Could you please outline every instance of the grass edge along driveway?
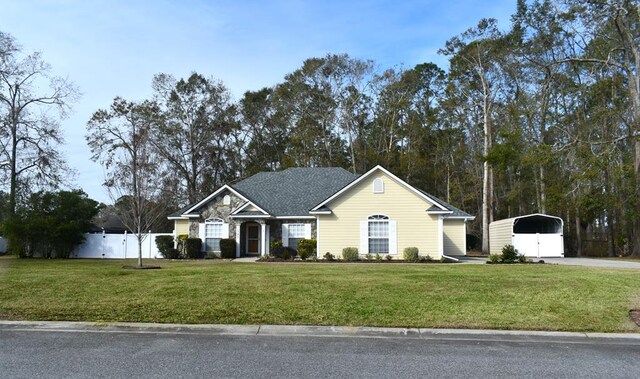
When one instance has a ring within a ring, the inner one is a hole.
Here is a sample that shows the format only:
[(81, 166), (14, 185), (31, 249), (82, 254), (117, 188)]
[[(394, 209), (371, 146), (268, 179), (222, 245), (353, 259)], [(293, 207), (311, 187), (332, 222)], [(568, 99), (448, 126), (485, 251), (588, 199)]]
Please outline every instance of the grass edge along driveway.
[(628, 318), (628, 310), (640, 304), (640, 270), (627, 270), (548, 265), (365, 264), (302, 264), (237, 263), (222, 261), (153, 261), (148, 263), (163, 266), (160, 270), (122, 270), (123, 260), (23, 260), (4, 256), (0, 261), (0, 319), (21, 320), (43, 320), (231, 324), (281, 324), (448, 328), (478, 328), (528, 330), (630, 332), (640, 331)]

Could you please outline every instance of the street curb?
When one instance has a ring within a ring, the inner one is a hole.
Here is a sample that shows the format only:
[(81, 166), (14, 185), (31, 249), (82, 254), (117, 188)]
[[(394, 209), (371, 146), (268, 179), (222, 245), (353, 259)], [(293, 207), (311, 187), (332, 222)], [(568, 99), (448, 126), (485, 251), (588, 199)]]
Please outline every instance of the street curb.
[(92, 332), (126, 332), (149, 333), (184, 334), (203, 333), (217, 335), (240, 335), (287, 336), (358, 337), (381, 338), (398, 338), (431, 339), (446, 337), (451, 338), (521, 337), (554, 338), (597, 339), (640, 340), (640, 333), (613, 333), (538, 331), (511, 330), (471, 329), (399, 328), (371, 327), (283, 325), (239, 325), (217, 324), (174, 324), (113, 322), (109, 323), (93, 322), (49, 321), (20, 321), (0, 320), (0, 330), (29, 330), (77, 332), (81, 331)]

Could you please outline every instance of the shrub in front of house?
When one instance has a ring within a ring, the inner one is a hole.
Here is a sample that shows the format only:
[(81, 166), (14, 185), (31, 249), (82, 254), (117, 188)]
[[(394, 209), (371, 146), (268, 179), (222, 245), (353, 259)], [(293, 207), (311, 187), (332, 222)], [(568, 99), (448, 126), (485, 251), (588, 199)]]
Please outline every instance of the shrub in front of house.
[(234, 239), (222, 239), (220, 240), (221, 258), (229, 259), (232, 259), (236, 257), (236, 240)]
[(303, 239), (298, 242), (298, 254), (302, 260), (306, 260), (308, 258), (312, 256), (316, 256), (317, 241), (314, 239)]
[(408, 247), (404, 249), (403, 254), (403, 259), (408, 262), (419, 262), (420, 258), (419, 257), (419, 251), (417, 247)]
[(327, 252), (323, 257), (324, 260), (329, 261), (333, 261), (335, 260), (335, 256), (329, 252)]
[(164, 259), (180, 259), (180, 252), (174, 248), (174, 240), (172, 236), (156, 236), (155, 241), (158, 251)]
[(487, 262), (487, 263), (496, 264), (500, 263), (501, 259), (501, 255), (497, 254), (490, 254), (488, 258), (490, 259)]
[(346, 261), (355, 261), (359, 260), (359, 255), (358, 248), (352, 247), (347, 247), (342, 249), (342, 259)]
[(202, 240), (199, 238), (188, 238), (184, 240), (184, 245), (186, 253), (186, 257), (190, 259), (200, 259), (203, 255), (201, 251), (202, 247)]
[(282, 247), (283, 245), (282, 241), (278, 240), (273, 240), (275, 241), (271, 241), (269, 245), (270, 246), (270, 250), (271, 252), (278, 248), (278, 247)]
[(518, 257), (518, 253), (514, 246), (509, 244), (510, 245), (505, 245), (502, 250), (501, 259), (500, 258), (501, 263), (514, 263), (517, 261)]
[(275, 247), (274, 249), (270, 251), (270, 255), (273, 256), (286, 260), (293, 259), (297, 255), (297, 251), (295, 249), (285, 246), (280, 245), (280, 246)]

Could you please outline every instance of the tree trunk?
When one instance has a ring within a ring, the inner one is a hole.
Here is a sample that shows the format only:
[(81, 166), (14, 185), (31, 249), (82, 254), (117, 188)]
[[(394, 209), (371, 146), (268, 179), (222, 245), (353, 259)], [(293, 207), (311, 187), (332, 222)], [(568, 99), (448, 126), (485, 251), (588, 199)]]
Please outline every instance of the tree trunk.
[(483, 110), (484, 126), (484, 155), (483, 170), (482, 209), (482, 225), (483, 229), (482, 234), (482, 250), (483, 254), (489, 254), (489, 250), (490, 246), (489, 225), (492, 220), (493, 198), (493, 187), (492, 168), (488, 158), (492, 148), (492, 131), (489, 113), (490, 111), (489, 96), (486, 92), (485, 94)]
[[(12, 114), (12, 128), (11, 132), (12, 134), (11, 147), (10, 176), (10, 187), (9, 200), (8, 219), (13, 219), (16, 213), (17, 201), (17, 183), (17, 150), (18, 146), (17, 136), (18, 120), (16, 114)], [(13, 110), (12, 113), (16, 113)]]
[(583, 255), (582, 246), (582, 240), (581, 225), (579, 209), (576, 208), (575, 226), (576, 232), (576, 255), (579, 257)]
[(137, 267), (139, 268), (143, 267), (142, 258), (142, 234), (139, 232), (137, 236), (138, 250), (138, 256)]
[(540, 203), (539, 212), (543, 214), (546, 214), (546, 194), (545, 177), (545, 173), (544, 166), (540, 165), (539, 169), (540, 177)]
[[(635, 145), (634, 170), (635, 178), (636, 196), (640, 195), (640, 140), (635, 141)], [(634, 222), (634, 241), (633, 245), (632, 256), (640, 256), (640, 222), (636, 219)], [(640, 201), (636, 200), (636, 215), (640, 214)]]

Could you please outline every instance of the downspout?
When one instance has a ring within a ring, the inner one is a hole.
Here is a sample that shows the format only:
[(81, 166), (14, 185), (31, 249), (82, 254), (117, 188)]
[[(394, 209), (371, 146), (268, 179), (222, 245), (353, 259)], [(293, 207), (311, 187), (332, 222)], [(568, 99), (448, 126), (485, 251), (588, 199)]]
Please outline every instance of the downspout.
[(459, 259), (449, 256), (448, 256), (444, 254), (442, 254), (442, 257), (448, 260), (450, 260), (454, 262), (459, 262)]

